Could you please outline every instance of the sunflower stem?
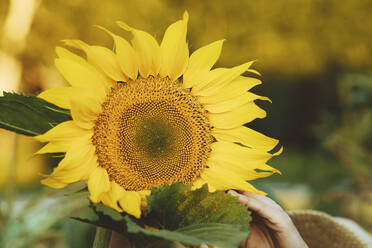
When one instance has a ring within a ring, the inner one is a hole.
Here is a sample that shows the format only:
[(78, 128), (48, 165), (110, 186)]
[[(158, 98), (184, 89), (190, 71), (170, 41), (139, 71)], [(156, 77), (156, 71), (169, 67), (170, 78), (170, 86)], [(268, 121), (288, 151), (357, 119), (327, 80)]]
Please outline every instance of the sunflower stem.
[(97, 227), (93, 245), (93, 248), (108, 248), (109, 246), (111, 235), (112, 231), (108, 229), (101, 227)]

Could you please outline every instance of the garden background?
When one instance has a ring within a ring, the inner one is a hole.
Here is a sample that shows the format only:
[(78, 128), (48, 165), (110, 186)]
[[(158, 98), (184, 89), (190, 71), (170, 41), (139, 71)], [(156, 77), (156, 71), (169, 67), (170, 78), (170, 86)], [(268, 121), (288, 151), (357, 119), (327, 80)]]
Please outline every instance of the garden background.
[[(274, 103), (258, 102), (268, 113), (268, 118), (255, 120), (250, 126), (271, 137), (279, 139), (284, 151), (282, 155), (271, 160), (269, 164), (281, 170), (282, 174), (251, 182), (257, 187), (267, 192), (287, 210), (310, 208), (353, 219), (372, 233), (372, 34), (372, 2), (368, 0), (323, 1), (319, 0), (263, 0), (253, 1), (241, 0), (227, 1), (219, 0), (209, 1), (187, 0), (180, 1), (142, 0), (0, 0), (0, 91), (10, 91), (36, 94), (45, 89), (64, 86), (65, 82), (54, 66), (55, 47), (62, 45), (62, 39), (80, 39), (92, 44), (98, 44), (112, 47), (111, 38), (93, 25), (97, 23), (129, 38), (127, 34), (115, 26), (115, 21), (120, 20), (151, 33), (159, 40), (168, 25), (180, 18), (186, 9), (189, 13), (188, 40), (190, 51), (216, 40), (226, 38), (222, 54), (216, 66), (230, 67), (251, 60), (257, 60), (254, 66), (262, 75), (263, 84), (254, 88), (254, 92), (269, 97)], [(55, 200), (53, 192), (40, 185), (40, 173), (47, 173), (56, 162), (43, 156), (32, 156), (41, 145), (30, 138), (0, 130), (0, 241), (1, 247), (11, 247), (12, 240), (24, 238), (25, 247), (88, 247), (93, 240), (94, 227), (66, 218), (65, 203)]]

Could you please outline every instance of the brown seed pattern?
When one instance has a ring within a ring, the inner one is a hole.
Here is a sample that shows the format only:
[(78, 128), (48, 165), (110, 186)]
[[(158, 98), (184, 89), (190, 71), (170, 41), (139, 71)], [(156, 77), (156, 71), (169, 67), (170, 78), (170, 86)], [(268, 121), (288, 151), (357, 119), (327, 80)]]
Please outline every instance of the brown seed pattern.
[(206, 166), (207, 159), (211, 150), (210, 145), (213, 140), (211, 133), (211, 129), (206, 110), (188, 90), (184, 89), (179, 81), (173, 82), (167, 78), (154, 77), (150, 76), (125, 83), (118, 82), (102, 105), (103, 110), (96, 121), (92, 141), (95, 147), (99, 165), (106, 169), (110, 178), (127, 190), (140, 190), (149, 189), (153, 186), (158, 186), (166, 182), (171, 184), (179, 181), (188, 184), (194, 181)]

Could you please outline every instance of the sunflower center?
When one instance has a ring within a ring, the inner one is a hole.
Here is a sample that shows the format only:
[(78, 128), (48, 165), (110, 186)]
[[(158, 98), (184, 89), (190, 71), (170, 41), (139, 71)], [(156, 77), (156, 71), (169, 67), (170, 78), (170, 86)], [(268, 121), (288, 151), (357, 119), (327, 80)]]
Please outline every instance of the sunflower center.
[(188, 184), (195, 180), (206, 166), (212, 140), (211, 129), (205, 109), (194, 96), (177, 81), (173, 82), (167, 78), (149, 77), (123, 83), (118, 83), (102, 105), (102, 111), (95, 124), (92, 141), (95, 146), (99, 165), (106, 169), (110, 178), (127, 190), (142, 190), (149, 189), (153, 186), (159, 186), (165, 182), (172, 183), (179, 181)]
[(157, 120), (152, 119), (146, 120), (142, 123), (138, 129), (137, 134), (136, 141), (138, 148), (142, 150), (144, 154), (145, 154), (149, 157), (156, 159), (166, 155), (172, 152), (172, 126), (168, 123), (161, 120)]

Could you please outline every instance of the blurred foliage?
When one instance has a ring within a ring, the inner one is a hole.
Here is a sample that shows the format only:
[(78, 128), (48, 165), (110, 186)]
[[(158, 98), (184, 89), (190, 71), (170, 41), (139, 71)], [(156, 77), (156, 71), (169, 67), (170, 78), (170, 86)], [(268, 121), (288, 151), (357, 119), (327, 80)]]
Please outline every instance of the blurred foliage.
[(372, 181), (371, 177), (372, 173), (372, 79), (372, 73), (358, 74), (347, 74), (339, 80), (338, 89), (340, 103), (342, 107), (341, 116), (341, 121), (336, 124), (330, 125), (330, 123), (336, 123), (328, 113), (324, 114), (327, 121), (316, 128), (318, 134), (321, 135), (324, 147), (336, 157), (341, 169), (347, 173), (352, 189), (340, 195), (339, 200), (343, 214), (356, 220), (372, 230)]
[[(274, 185), (265, 185), (287, 209), (302, 203), (293, 204), (292, 201), (306, 201), (307, 207), (318, 209), (337, 215), (345, 216), (354, 220), (364, 226), (367, 230), (372, 231), (372, 158), (371, 154), (372, 148), (372, 73), (348, 73), (339, 78), (337, 85), (338, 101), (340, 110), (337, 114), (325, 109), (319, 110), (320, 120), (313, 128), (312, 133), (317, 139), (310, 152), (291, 148), (275, 163), (282, 171), (285, 176), (281, 178), (273, 178)], [(291, 199), (290, 188), (294, 187), (301, 188), (306, 197), (295, 194), (296, 199)]]
[[(91, 44), (98, 44), (112, 47), (111, 38), (91, 25), (99, 24), (129, 39), (129, 35), (115, 26), (115, 20), (121, 20), (155, 35), (159, 42), (167, 26), (181, 17), (184, 10), (188, 10), (190, 15), (188, 38), (190, 52), (215, 40), (227, 38), (218, 66), (230, 67), (248, 60), (257, 59), (256, 68), (263, 73), (264, 84), (253, 90), (259, 94), (269, 96), (274, 104), (259, 103), (268, 113), (268, 118), (254, 121), (250, 126), (272, 137), (278, 138), (284, 146), (284, 153), (268, 163), (283, 171), (283, 176), (275, 176), (254, 182), (256, 186), (263, 188), (287, 209), (302, 208), (312, 208), (326, 211), (331, 214), (345, 216), (353, 219), (372, 232), (371, 137), (372, 127), (372, 75), (370, 71), (372, 64), (372, 37), (369, 33), (372, 28), (372, 1), (366, 0), (323, 1), (317, 0), (246, 1), (148, 0), (112, 0), (108, 1), (90, 0), (43, 0), (36, 11), (30, 31), (23, 44), (16, 43), (17, 47), (25, 47), (14, 56), (22, 65), (20, 92), (37, 93), (47, 88), (63, 86), (65, 82), (54, 67), (55, 47), (62, 44), (61, 39), (81, 39)], [(58, 239), (63, 246), (51, 247), (86, 247), (90, 231), (86, 226), (65, 220), (55, 228), (66, 235)], [(5, 20), (11, 0), (1, 0), (0, 5), (0, 27)], [(11, 159), (12, 147), (8, 145), (0, 151), (0, 165)], [(3, 52), (10, 54), (12, 41), (3, 41), (0, 45), (0, 61)], [(26, 176), (31, 175), (30, 169), (43, 170), (25, 161), (25, 169), (15, 168)], [(0, 143), (8, 143), (13, 139), (2, 135)], [(7, 87), (7, 82), (0, 81), (0, 90)], [(4, 173), (3, 179), (5, 185), (8, 172)], [(37, 247), (49, 247), (49, 243)]]
[[(225, 1), (221, 0), (211, 1), (184, 0), (179, 1), (143, 0), (113, 0), (108, 3), (97, 0), (55, 0), (53, 1), (43, 1), (35, 16), (31, 32), (27, 39), (27, 47), (22, 57), (26, 69), (23, 75), (23, 82), (32, 90), (37, 89), (45, 71), (39, 67), (50, 67), (53, 63), (55, 46), (61, 44), (60, 40), (68, 38), (82, 39), (90, 43), (112, 46), (110, 38), (91, 25), (98, 24), (123, 34), (115, 25), (115, 20), (122, 20), (150, 32), (160, 39), (167, 25), (181, 17), (184, 10), (188, 10), (190, 14), (189, 35), (189, 43), (192, 50), (218, 39), (226, 38), (227, 40), (219, 65), (229, 66), (256, 58), (260, 61), (259, 70), (268, 73), (277, 73), (287, 76), (325, 73), (329, 68), (337, 66), (344, 70), (367, 68), (372, 65), (372, 36), (367, 35), (372, 29), (372, 18), (370, 14), (372, 2), (368, 0), (344, 0), (341, 5), (337, 0), (326, 1), (314, 0), (299, 1), (293, 0), (272, 2), (268, 0), (254, 1)], [(7, 1), (2, 1), (2, 10), (6, 9)]]
[[(9, 175), (11, 166), (15, 166), (14, 177), (15, 182), (19, 187), (24, 188), (33, 186), (38, 185), (38, 181), (40, 178), (40, 173), (45, 171), (44, 157), (32, 157), (33, 153), (38, 149), (40, 145), (35, 141), (28, 137), (22, 136), (15, 138), (13, 134), (0, 130), (0, 145), (1, 149), (0, 168), (1, 171), (0, 176), (0, 192), (5, 188), (8, 182)], [(16, 147), (16, 151), (12, 150)]]
[[(68, 191), (75, 191), (72, 189), (85, 184), (78, 183), (70, 186), (64, 190), (58, 191), (47, 189), (42, 190), (32, 196), (20, 195), (18, 199), (14, 203), (10, 209), (0, 208), (0, 219), (1, 217), (0, 228), (1, 233), (0, 240), (0, 246), (12, 248), (47, 247), (56, 247), (60, 248), (71, 247), (64, 239), (66, 239), (66, 234), (71, 234), (71, 238), (77, 237), (70, 232), (65, 227), (68, 222), (64, 224), (60, 224), (61, 220), (66, 219), (70, 216), (81, 212), (89, 203), (88, 196), (86, 192), (71, 194)], [(87, 231), (86, 225), (82, 228), (77, 225), (74, 229), (81, 229), (80, 235)], [(80, 246), (75, 247), (85, 247), (86, 241), (82, 244), (80, 240)], [(51, 228), (59, 224), (59, 230)]]
[[(341, 116), (341, 124), (330, 128), (328, 124), (335, 121), (328, 121), (324, 123), (323, 129), (318, 130), (318, 133), (325, 136), (324, 144), (326, 148), (335, 154), (339, 160), (340, 164), (352, 175), (353, 181), (364, 189), (372, 189), (372, 183), (371, 177), (372, 173), (372, 124), (372, 73), (368, 74), (347, 74), (339, 81), (339, 90), (340, 102), (342, 107)], [(328, 133), (322, 133), (325, 129)], [(329, 119), (333, 117), (325, 117)]]

